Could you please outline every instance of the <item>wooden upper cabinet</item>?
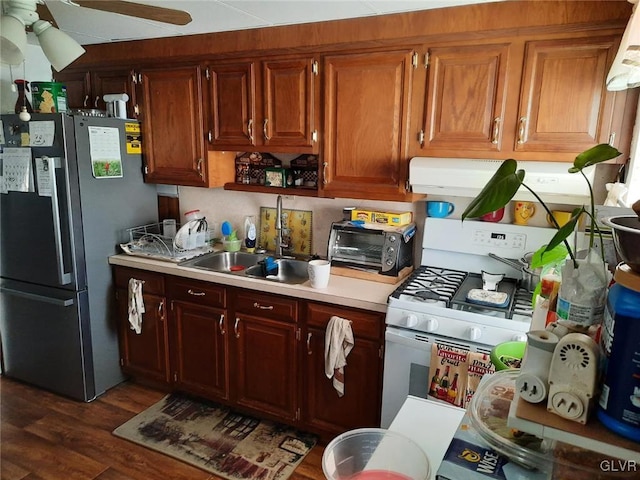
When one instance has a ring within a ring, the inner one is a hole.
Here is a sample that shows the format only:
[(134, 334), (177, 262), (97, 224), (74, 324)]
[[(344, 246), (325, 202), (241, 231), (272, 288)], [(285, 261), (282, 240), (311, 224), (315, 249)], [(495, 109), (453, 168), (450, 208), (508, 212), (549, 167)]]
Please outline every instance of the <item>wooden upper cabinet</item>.
[(433, 48), (428, 51), (428, 78), (426, 90), (424, 110), (424, 122), (420, 137), (421, 149), (455, 149), (499, 151), (501, 147), (501, 130), (504, 124), (507, 70), (509, 46), (505, 44), (497, 45), (479, 45)]
[(201, 72), (199, 66), (141, 70), (139, 83), (140, 93), (139, 101), (143, 143), (143, 153), (146, 169), (146, 182), (163, 183), (193, 186), (207, 186), (208, 182), (202, 107)]
[(97, 108), (89, 101), (92, 97), (91, 90), (91, 85), (90, 72), (85, 70), (76, 70), (66, 69), (62, 72), (54, 72), (54, 81), (62, 83), (66, 86), (66, 91), (67, 109)]
[(324, 196), (389, 200), (401, 200), (405, 197), (408, 166), (407, 149), (409, 108), (413, 70), (414, 50), (403, 49), (389, 51), (331, 55), (324, 57), (324, 136), (322, 192)]
[(318, 113), (317, 64), (311, 57), (296, 58), (277, 58), (260, 61), (251, 60), (207, 64), (207, 72), (209, 80), (209, 100), (210, 144), (213, 149), (230, 149), (301, 153), (315, 153), (318, 149), (316, 126)]
[(619, 43), (619, 36), (606, 36), (577, 39), (534, 41), (526, 43), (524, 70), (518, 116), (518, 130), (514, 150), (522, 152), (581, 152), (599, 143), (609, 143), (609, 125), (612, 116), (614, 94), (607, 92), (605, 88), (606, 77)]

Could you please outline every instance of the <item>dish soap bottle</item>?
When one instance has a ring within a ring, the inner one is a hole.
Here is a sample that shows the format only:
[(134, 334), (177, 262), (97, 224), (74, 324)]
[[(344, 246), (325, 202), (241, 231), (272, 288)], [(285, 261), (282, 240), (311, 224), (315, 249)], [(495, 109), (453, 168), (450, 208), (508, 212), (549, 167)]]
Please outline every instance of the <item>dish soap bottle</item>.
[(252, 254), (255, 250), (256, 244), (256, 236), (255, 216), (247, 216), (245, 219), (245, 246), (248, 252)]

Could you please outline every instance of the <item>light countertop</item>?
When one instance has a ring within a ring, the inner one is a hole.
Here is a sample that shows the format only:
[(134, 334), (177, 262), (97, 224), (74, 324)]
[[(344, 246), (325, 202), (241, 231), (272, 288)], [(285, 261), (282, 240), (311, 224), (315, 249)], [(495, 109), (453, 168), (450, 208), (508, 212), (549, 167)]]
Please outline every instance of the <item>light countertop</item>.
[(309, 281), (298, 285), (292, 285), (224, 273), (212, 272), (200, 269), (180, 266), (175, 263), (123, 254), (119, 254), (109, 257), (109, 264), (139, 269), (227, 285), (276, 294), (340, 305), (372, 311), (386, 312), (388, 296), (397, 288), (398, 284), (390, 284), (336, 275), (332, 274), (327, 289), (315, 289), (311, 287)]

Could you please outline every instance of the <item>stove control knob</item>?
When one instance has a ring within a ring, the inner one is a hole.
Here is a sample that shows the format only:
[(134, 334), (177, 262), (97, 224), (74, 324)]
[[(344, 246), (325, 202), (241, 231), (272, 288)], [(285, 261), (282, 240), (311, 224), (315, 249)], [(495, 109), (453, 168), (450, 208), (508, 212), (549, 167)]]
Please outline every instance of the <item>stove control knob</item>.
[(526, 334), (517, 334), (512, 337), (512, 341), (525, 342), (527, 341), (527, 337)]
[(427, 318), (426, 322), (425, 323), (425, 330), (428, 332), (433, 332), (437, 330), (439, 325), (437, 319), (433, 318)]
[(415, 327), (418, 323), (418, 317), (414, 314), (407, 314), (405, 317), (405, 325), (410, 328), (411, 328)]
[(476, 327), (470, 327), (468, 330), (468, 335), (470, 340), (477, 340), (481, 337), (482, 333), (480, 328)]

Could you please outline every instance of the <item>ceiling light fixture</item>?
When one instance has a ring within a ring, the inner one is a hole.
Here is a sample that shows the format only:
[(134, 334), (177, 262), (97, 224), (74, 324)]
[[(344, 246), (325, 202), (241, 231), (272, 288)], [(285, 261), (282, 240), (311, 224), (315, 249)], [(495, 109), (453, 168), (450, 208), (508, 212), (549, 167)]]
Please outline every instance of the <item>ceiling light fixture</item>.
[(60, 71), (84, 53), (85, 49), (65, 33), (52, 26), (48, 21), (40, 20), (36, 10), (37, 0), (8, 0), (3, 14), (0, 20), (0, 62), (12, 65), (18, 65), (24, 61), (27, 41), (25, 28), (31, 26), (39, 41), (45, 55), (56, 71)]

